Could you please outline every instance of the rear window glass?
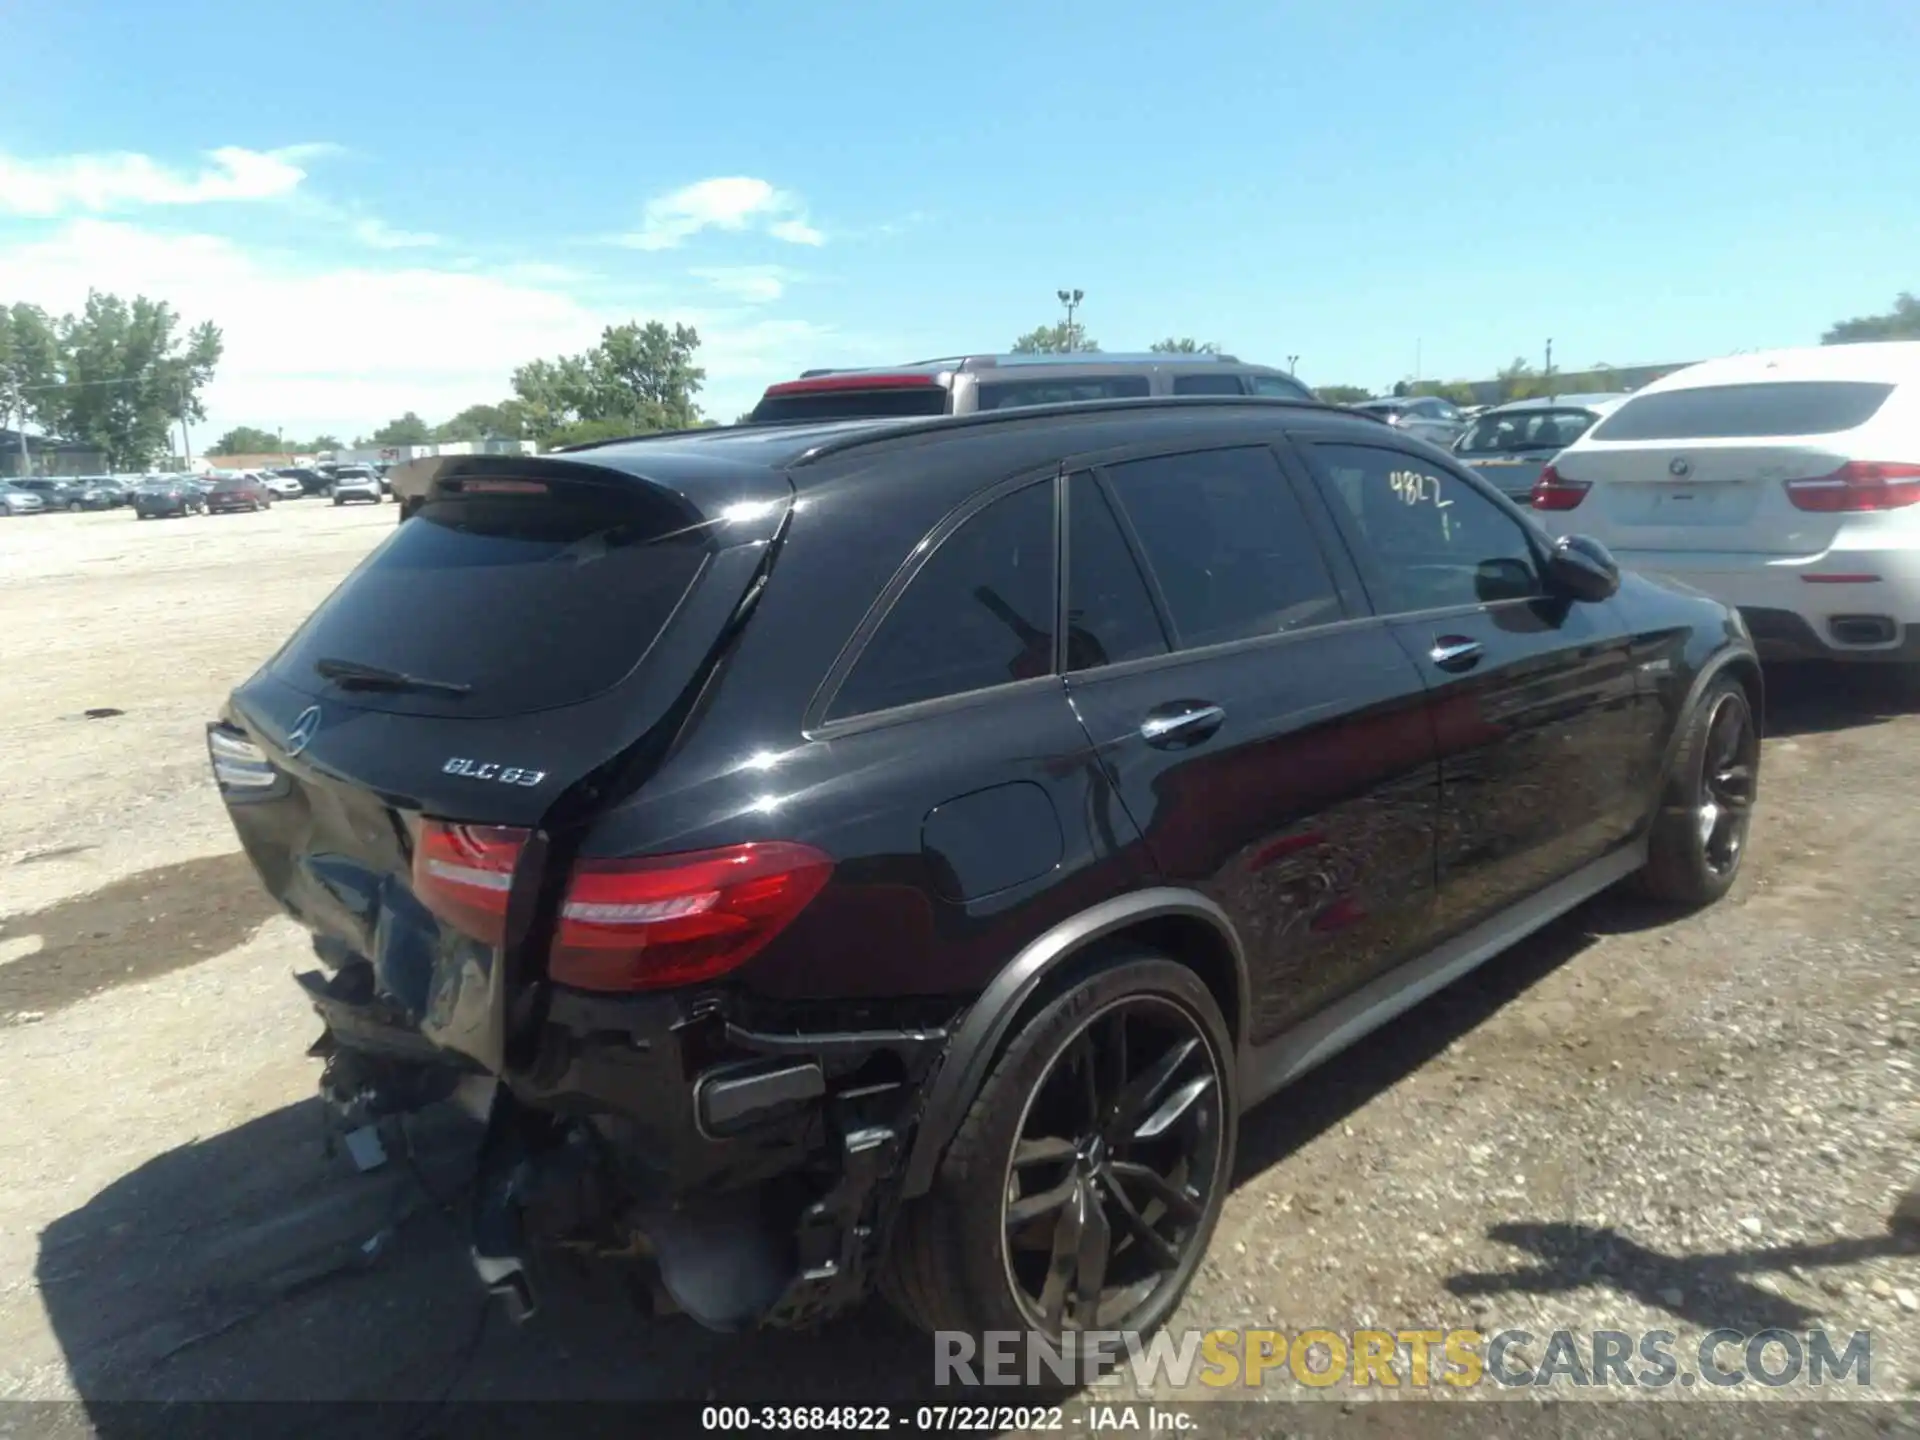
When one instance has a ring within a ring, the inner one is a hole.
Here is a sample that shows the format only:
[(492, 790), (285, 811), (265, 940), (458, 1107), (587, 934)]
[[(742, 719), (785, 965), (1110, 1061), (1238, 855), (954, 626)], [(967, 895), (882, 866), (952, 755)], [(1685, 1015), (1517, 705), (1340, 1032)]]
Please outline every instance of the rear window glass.
[(981, 383), (978, 394), (978, 409), (982, 410), (1141, 397), (1151, 394), (1151, 382), (1145, 375), (1117, 375), (1076, 379), (1058, 379)]
[(932, 385), (858, 390), (837, 389), (764, 397), (750, 417), (757, 422), (874, 418), (909, 418), (946, 414), (948, 392), (943, 385)]
[(1274, 397), (1308, 399), (1312, 398), (1307, 388), (1297, 382), (1278, 375), (1255, 374), (1249, 377), (1253, 394)]
[(1558, 450), (1570, 445), (1594, 423), (1594, 412), (1576, 408), (1534, 409), (1485, 414), (1475, 419), (1455, 448), (1460, 455), (1489, 455), (1519, 451)]
[[(646, 653), (694, 581), (709, 550), (704, 540), (684, 533), (659, 539), (659, 523), (604, 504), (514, 497), (433, 501), (389, 535), (314, 614), (273, 663), (279, 679), (314, 694), (336, 694), (366, 708), (460, 716), (496, 716), (583, 702), (621, 680)], [(466, 694), (370, 689), (337, 692), (314, 668), (323, 658), (471, 688)]]
[(1866, 424), (1896, 388), (1889, 384), (1842, 381), (1802, 381), (1700, 387), (1645, 394), (1629, 400), (1591, 431), (1595, 441), (1646, 441), (1721, 438), (1789, 437), (1838, 433)]

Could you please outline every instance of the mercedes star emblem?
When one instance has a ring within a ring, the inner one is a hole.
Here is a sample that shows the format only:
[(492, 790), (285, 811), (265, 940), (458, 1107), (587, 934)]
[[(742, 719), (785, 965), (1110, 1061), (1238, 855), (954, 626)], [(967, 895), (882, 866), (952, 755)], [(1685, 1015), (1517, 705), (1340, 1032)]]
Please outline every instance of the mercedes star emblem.
[(305, 750), (319, 727), (321, 715), (318, 705), (308, 707), (296, 719), (287, 736), (285, 750), (289, 757), (297, 756)]

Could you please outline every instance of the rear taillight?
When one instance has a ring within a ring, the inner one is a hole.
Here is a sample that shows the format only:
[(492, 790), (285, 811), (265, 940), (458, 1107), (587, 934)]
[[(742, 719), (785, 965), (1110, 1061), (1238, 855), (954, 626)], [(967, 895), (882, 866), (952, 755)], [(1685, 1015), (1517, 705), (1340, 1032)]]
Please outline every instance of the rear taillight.
[(1804, 511), (1827, 513), (1881, 511), (1908, 507), (1920, 502), (1920, 464), (1850, 461), (1829, 475), (1785, 481), (1785, 490), (1792, 505)]
[[(638, 859), (587, 859), (574, 865), (549, 953), (548, 973), (554, 981), (584, 990), (625, 992), (672, 987), (712, 979), (742, 964), (783, 930), (824, 886), (834, 866), (829, 856), (793, 842), (768, 842)], [(489, 945), (502, 945), (513, 875), (529, 833), (522, 829), (427, 821), (421, 831), (413, 866), (414, 893), (432, 913), (461, 933)]]
[(1590, 482), (1568, 480), (1560, 475), (1551, 463), (1544, 467), (1531, 492), (1530, 503), (1532, 508), (1545, 511), (1569, 511), (1578, 508), (1590, 489)]
[(269, 789), (276, 783), (277, 774), (266, 753), (237, 732), (220, 728), (208, 728), (208, 746), (212, 770), (219, 785), (225, 790), (246, 791)]
[(416, 897), (436, 916), (461, 933), (491, 946), (503, 943), (509, 894), (515, 869), (529, 834), (523, 829), (426, 821), (420, 833), (413, 862), (413, 887)]
[(583, 860), (576, 865), (564, 900), (550, 956), (549, 975), (556, 982), (588, 990), (631, 991), (664, 988), (709, 980), (741, 965), (785, 928), (826, 884), (834, 863), (812, 847), (790, 842), (767, 842), (632, 860)]

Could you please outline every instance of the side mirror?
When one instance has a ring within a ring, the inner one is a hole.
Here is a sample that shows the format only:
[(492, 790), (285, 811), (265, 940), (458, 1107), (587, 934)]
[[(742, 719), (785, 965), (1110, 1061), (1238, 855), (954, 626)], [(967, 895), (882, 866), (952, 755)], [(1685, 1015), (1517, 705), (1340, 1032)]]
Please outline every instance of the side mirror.
[(1554, 587), (1578, 601), (1597, 602), (1610, 598), (1619, 589), (1620, 575), (1618, 564), (1604, 545), (1590, 537), (1570, 535), (1555, 540), (1548, 561), (1548, 576)]

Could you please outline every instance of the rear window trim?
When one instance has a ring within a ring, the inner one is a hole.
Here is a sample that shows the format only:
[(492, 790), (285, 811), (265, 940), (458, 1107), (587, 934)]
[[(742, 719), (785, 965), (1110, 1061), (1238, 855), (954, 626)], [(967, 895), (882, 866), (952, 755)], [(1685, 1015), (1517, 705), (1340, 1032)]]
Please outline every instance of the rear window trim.
[(946, 541), (970, 520), (1001, 499), (1042, 484), (1052, 484), (1055, 531), (1054, 593), (1056, 617), (1060, 606), (1060, 534), (1063, 482), (1067, 467), (1055, 461), (1038, 470), (1026, 470), (974, 493), (954, 508), (922, 537), (876, 596), (827, 671), (803, 713), (802, 733), (810, 739), (830, 739), (912, 718), (946, 708), (980, 703), (983, 698), (1060, 682), (1060, 644), (1056, 633), (1052, 671), (1047, 675), (1006, 682), (827, 720), (827, 715), (870, 642), (914, 580)]

